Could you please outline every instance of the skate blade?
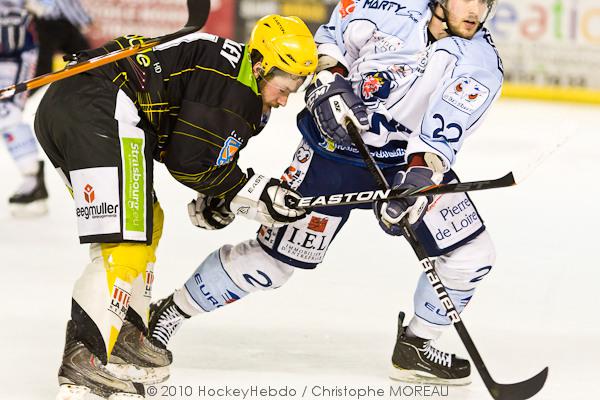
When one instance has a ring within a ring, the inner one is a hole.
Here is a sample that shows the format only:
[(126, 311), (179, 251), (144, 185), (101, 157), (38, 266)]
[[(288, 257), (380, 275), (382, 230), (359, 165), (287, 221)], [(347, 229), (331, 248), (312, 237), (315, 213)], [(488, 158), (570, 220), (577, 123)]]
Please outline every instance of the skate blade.
[(59, 390), (55, 400), (86, 400), (91, 392), (89, 388), (82, 386), (71, 384), (61, 384)]
[(108, 400), (125, 400), (140, 399), (144, 399), (144, 396), (136, 394), (128, 393), (114, 393), (108, 397)]
[(401, 369), (397, 367), (393, 366), (388, 376), (393, 380), (400, 381), (407, 383), (443, 385), (454, 386), (462, 386), (470, 384), (471, 380), (470, 376), (454, 379), (447, 379), (441, 378), (423, 371)]
[(9, 207), (11, 215), (18, 218), (28, 218), (39, 217), (48, 214), (47, 201), (45, 200), (39, 200), (26, 204), (9, 204)]
[(170, 375), (170, 370), (168, 366), (162, 367), (141, 367), (130, 364), (110, 363), (110, 362), (105, 366), (109, 372), (116, 377), (122, 380), (129, 380), (133, 382), (151, 385), (161, 383), (167, 380)]

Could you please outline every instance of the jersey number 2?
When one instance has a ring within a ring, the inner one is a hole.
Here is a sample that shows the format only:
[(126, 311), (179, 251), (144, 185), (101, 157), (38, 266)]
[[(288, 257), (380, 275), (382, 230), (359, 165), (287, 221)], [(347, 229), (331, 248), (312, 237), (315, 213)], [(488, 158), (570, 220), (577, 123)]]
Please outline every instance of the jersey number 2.
[[(435, 114), (432, 118), (437, 119), (441, 122), (441, 127), (434, 130), (433, 135), (434, 138), (444, 138), (448, 142), (452, 143), (454, 142), (458, 142), (463, 133), (463, 129), (460, 125), (456, 123), (451, 123), (445, 126), (445, 122), (443, 116), (439, 114)], [(449, 131), (454, 128), (458, 133), (458, 135), (454, 137), (449, 137)]]

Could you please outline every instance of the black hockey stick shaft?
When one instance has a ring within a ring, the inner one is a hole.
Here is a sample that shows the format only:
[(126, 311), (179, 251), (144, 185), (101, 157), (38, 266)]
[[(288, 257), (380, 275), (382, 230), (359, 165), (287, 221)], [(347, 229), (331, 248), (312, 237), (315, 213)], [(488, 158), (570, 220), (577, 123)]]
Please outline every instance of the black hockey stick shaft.
[[(540, 391), (544, 385), (548, 374), (548, 367), (544, 368), (541, 372), (526, 381), (510, 384), (500, 384), (493, 380), (483, 360), (445, 288), (435, 270), (434, 265), (405, 217), (401, 222), (404, 236), (413, 249), (424, 269), (427, 277), (455, 328), (458, 334), (489, 392), (495, 400), (524, 400), (530, 398)], [(368, 169), (382, 190), (389, 190), (389, 185), (380, 169), (369, 152), (357, 129), (352, 123), (348, 123), (346, 127), (352, 139), (363, 159)]]
[(289, 203), (298, 208), (323, 207), (370, 203), (377, 200), (391, 200), (419, 196), (466, 192), (499, 188), (508, 187), (516, 184), (513, 174), (511, 171), (503, 177), (497, 179), (446, 184), (440, 184), (400, 190), (387, 188), (383, 189), (358, 192), (337, 194), (309, 197), (303, 197), (299, 199), (291, 198)]
[(22, 92), (43, 86), (50, 83), (64, 79), (95, 68), (123, 59), (158, 45), (178, 38), (197, 31), (203, 27), (208, 17), (210, 10), (210, 0), (187, 0), (188, 14), (188, 20), (185, 26), (178, 31), (158, 38), (149, 39), (144, 43), (137, 44), (127, 48), (111, 52), (107, 54), (74, 64), (67, 65), (64, 69), (27, 80), (5, 88), (0, 89), (0, 100), (9, 98)]

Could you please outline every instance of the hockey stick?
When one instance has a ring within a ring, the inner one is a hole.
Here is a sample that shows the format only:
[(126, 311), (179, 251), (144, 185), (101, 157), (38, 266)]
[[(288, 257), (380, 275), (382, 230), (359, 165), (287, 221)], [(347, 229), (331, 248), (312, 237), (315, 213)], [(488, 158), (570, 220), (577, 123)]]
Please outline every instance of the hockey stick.
[(417, 196), (467, 192), (507, 187), (517, 184), (512, 172), (509, 173), (498, 179), (447, 184), (430, 185), (421, 187), (404, 189), (400, 190), (387, 188), (385, 189), (357, 192), (309, 197), (303, 197), (299, 199), (291, 198), (287, 202), (293, 207), (301, 208), (322, 207), (370, 203), (377, 200), (391, 200)]
[[(527, 380), (511, 384), (501, 384), (493, 380), (461, 318), (436, 271), (433, 263), (420, 243), (406, 217), (401, 222), (404, 236), (413, 249), (424, 269), (428, 279), (445, 309), (466, 349), (477, 369), (484, 383), (492, 397), (497, 400), (524, 400), (532, 397), (541, 390), (545, 383), (548, 372), (548, 366), (535, 376)], [(382, 190), (389, 190), (389, 185), (380, 169), (369, 152), (357, 129), (352, 123), (348, 123), (346, 127), (353, 141), (366, 164), (368, 169)]]
[(47, 84), (73, 76), (78, 74), (122, 59), (159, 45), (200, 30), (204, 25), (208, 17), (210, 9), (210, 0), (187, 0), (188, 16), (188, 20), (185, 27), (174, 33), (160, 37), (151, 39), (144, 43), (135, 44), (128, 48), (115, 51), (74, 64), (68, 65), (62, 70), (50, 73), (4, 88), (0, 89), (0, 100), (9, 98), (19, 93), (46, 85)]

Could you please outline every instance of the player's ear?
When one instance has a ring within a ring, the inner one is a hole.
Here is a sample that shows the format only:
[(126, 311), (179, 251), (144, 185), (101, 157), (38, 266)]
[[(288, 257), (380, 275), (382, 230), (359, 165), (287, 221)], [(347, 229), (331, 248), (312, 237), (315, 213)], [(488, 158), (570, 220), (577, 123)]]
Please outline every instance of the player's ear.
[(256, 78), (260, 77), (264, 77), (264, 68), (260, 60), (253, 65), (253, 73), (255, 77)]

